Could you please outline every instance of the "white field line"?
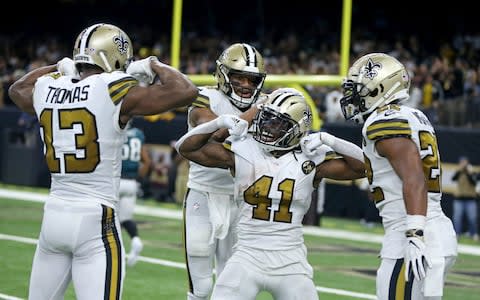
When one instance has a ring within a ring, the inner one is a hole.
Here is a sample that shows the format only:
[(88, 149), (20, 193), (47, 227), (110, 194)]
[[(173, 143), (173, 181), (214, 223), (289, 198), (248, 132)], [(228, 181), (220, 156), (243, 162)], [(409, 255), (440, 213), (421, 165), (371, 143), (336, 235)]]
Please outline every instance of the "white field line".
[(0, 293), (0, 299), (5, 300), (22, 300), (24, 299), (20, 298), (4, 294)]
[[(353, 232), (345, 230), (329, 229), (313, 226), (304, 226), (303, 229), (306, 235), (318, 236), (358, 241), (377, 243), (381, 244), (382, 240), (382, 235), (370, 233), (365, 233)], [(178, 210), (151, 207), (137, 204), (134, 209), (135, 214), (181, 220), (182, 218), (182, 212)], [(0, 189), (0, 199), (1, 197), (19, 200), (38, 202), (43, 202), (47, 196), (46, 194), (42, 194), (31, 192), (8, 190), (10, 189)], [(458, 244), (458, 253), (480, 256), (480, 247), (478, 246)]]
[[(377, 299), (375, 295), (368, 294), (348, 291), (346, 290), (336, 289), (318, 286), (316, 286), (316, 290), (324, 293), (340, 295), (352, 297), (360, 299), (370, 299), (375, 300)], [(185, 263), (176, 262), (160, 259), (142, 256), (140, 256), (138, 260), (148, 263), (181, 269), (186, 269)], [(0, 233), (0, 240), (6, 240), (24, 243), (36, 245), (35, 244), (39, 241), (35, 239), (17, 236), (4, 234)], [(0, 299), (11, 300), (21, 300), (23, 299), (5, 295), (0, 293)]]

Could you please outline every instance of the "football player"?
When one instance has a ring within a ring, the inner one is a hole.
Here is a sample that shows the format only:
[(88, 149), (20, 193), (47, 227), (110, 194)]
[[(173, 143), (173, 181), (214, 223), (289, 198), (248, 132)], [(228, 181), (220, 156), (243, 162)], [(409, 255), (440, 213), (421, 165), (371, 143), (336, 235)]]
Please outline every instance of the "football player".
[[(307, 259), (307, 250), (304, 244), (302, 225), (302, 219), (310, 206), (312, 191), (324, 177), (335, 179), (351, 179), (364, 177), (364, 169), (362, 151), (358, 146), (329, 135), (332, 145), (338, 145), (343, 157), (338, 156), (329, 146), (318, 144), (310, 151), (308, 156), (301, 150), (300, 143), (310, 129), (312, 117), (309, 107), (301, 93), (289, 91), (275, 91), (268, 96), (266, 103), (262, 104), (253, 120), (252, 134), (247, 134), (248, 122), (234, 115), (222, 115), (213, 120), (198, 126), (186, 134), (177, 142), (176, 147), (181, 155), (203, 166), (220, 168), (231, 173), (234, 179), (234, 191), (233, 198), (238, 209), (237, 226), (238, 239), (233, 253), (215, 284), (211, 299), (235, 299), (242, 300), (255, 299), (257, 294), (264, 290), (270, 292), (275, 299), (318, 299), (318, 295), (312, 279), (313, 270)], [(211, 134), (219, 128), (228, 128), (231, 136), (222, 144), (210, 140)], [(314, 134), (314, 140), (320, 141), (319, 135)]]
[(137, 180), (146, 177), (152, 164), (150, 156), (145, 145), (145, 136), (142, 130), (131, 125), (132, 120), (127, 123), (126, 139), (122, 147), (122, 164), (121, 177), (119, 191), (119, 204), (118, 213), (120, 224), (127, 232), (131, 239), (130, 251), (128, 255), (127, 265), (132, 266), (136, 264), (140, 253), (143, 249), (143, 243), (139, 237), (137, 225), (133, 217), (134, 210), (138, 192), (139, 183)]
[[(208, 168), (194, 162), (190, 162), (186, 196), (184, 200), (185, 218), (185, 246), (189, 288), (187, 295), (188, 300), (209, 299), (213, 286), (213, 271), (215, 267), (217, 278), (222, 271), (227, 260), (231, 255), (233, 246), (236, 240), (235, 228), (232, 224), (236, 216), (236, 206), (233, 201), (233, 179), (228, 170), (216, 168)], [(235, 43), (225, 49), (218, 59), (215, 74), (217, 85), (200, 87), (198, 97), (188, 111), (188, 130), (224, 114), (240, 115), (247, 120), (251, 120), (256, 112), (254, 104), (258, 104), (266, 74), (262, 55), (254, 46), (244, 43)], [(219, 132), (214, 136), (217, 141), (223, 141), (228, 134), (225, 130)]]
[[(114, 25), (101, 23), (87, 27), (79, 34), (74, 45), (73, 60), (65, 57), (55, 65), (44, 66), (31, 71), (14, 83), (9, 90), (9, 96), (22, 111), (37, 115), (40, 125), (40, 132), (44, 143), (45, 157), (51, 176), (51, 188), (45, 202), (43, 219), (30, 277), (29, 299), (62, 299), (69, 282), (73, 280), (77, 299), (87, 300), (98, 299), (121, 299), (124, 275), (124, 250), (116, 208), (118, 204), (122, 146), (127, 122), (135, 115), (151, 115), (188, 105), (195, 99), (198, 93), (194, 84), (183, 74), (153, 57), (133, 62), (132, 42), (123, 30)], [(127, 68), (134, 74), (146, 82), (146, 86), (140, 85), (138, 80), (126, 72)], [(161, 84), (153, 81), (157, 76)]]
[(442, 210), (441, 162), (435, 131), (427, 117), (419, 110), (401, 104), (409, 98), (410, 75), (404, 66), (394, 57), (381, 53), (372, 53), (361, 57), (352, 65), (342, 86), (344, 95), (340, 102), (344, 118), (362, 124), (363, 148), (368, 179), (372, 195), (383, 221), (385, 233), (380, 255), (382, 260), (377, 273), (377, 299), (442, 299), (445, 275), (453, 264), (457, 255), (457, 241), (452, 223)]

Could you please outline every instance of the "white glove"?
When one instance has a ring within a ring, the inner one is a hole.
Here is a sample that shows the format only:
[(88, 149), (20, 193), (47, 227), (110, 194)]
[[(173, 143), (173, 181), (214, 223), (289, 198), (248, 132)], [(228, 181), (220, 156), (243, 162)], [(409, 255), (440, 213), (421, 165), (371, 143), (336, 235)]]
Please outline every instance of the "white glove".
[(306, 136), (301, 139), (300, 144), (302, 150), (306, 155), (310, 157), (315, 156), (316, 152), (316, 151), (323, 143), (321, 139), (320, 131), (315, 133), (312, 133)]
[(57, 62), (57, 69), (62, 75), (69, 76), (78, 77), (79, 75), (75, 66), (74, 62), (71, 58), (65, 57), (64, 58)]
[(140, 82), (148, 84), (152, 84), (156, 75), (156, 74), (151, 68), (151, 64), (150, 64), (152, 60), (158, 60), (156, 56), (151, 56), (140, 60), (131, 62), (128, 66), (126, 70), (126, 73), (130, 74)]
[(245, 120), (235, 115), (227, 114), (226, 114), (219, 116), (217, 119), (217, 126), (220, 128), (227, 128), (230, 135), (236, 138), (240, 138), (240, 139), (245, 137), (248, 131), (248, 122)]
[(426, 248), (425, 244), (423, 240), (423, 230), (417, 229), (411, 229), (406, 232), (407, 240), (407, 244), (405, 250), (404, 259), (405, 267), (405, 280), (410, 282), (410, 279), (416, 279), (419, 281), (424, 279), (426, 275), (425, 267), (431, 267), (432, 265), (431, 261), (426, 252)]
[(303, 137), (300, 143), (302, 151), (308, 156), (315, 156), (317, 151), (320, 146), (324, 145), (324, 144), (333, 148), (333, 146), (335, 142), (336, 137), (328, 133), (324, 132), (316, 132)]

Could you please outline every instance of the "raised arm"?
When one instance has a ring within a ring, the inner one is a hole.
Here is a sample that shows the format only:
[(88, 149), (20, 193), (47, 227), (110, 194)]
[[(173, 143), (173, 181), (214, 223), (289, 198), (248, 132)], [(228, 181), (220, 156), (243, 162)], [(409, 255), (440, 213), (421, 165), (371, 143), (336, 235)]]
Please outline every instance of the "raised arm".
[(26, 74), (11, 85), (8, 92), (9, 96), (16, 105), (23, 111), (31, 114), (35, 114), (33, 103), (33, 90), (36, 80), (40, 77), (46, 74), (53, 72), (57, 70), (56, 65), (51, 65), (38, 68), (31, 71)]
[[(238, 116), (241, 118), (247, 121), (249, 125), (249, 127), (252, 123), (253, 118), (255, 117), (258, 111), (258, 106), (254, 105), (251, 107), (246, 111), (240, 115)], [(229, 135), (228, 129), (224, 128), (221, 128), (212, 135), (212, 138), (217, 141), (222, 142), (226, 139)]]
[(187, 76), (172, 67), (162, 63), (155, 58), (149, 58), (133, 63), (139, 63), (144, 64), (143, 67), (147, 66), (148, 70), (155, 73), (159, 80), (150, 85), (145, 86), (139, 85), (131, 88), (125, 98), (122, 105), (121, 112), (121, 117), (123, 124), (131, 117), (135, 115), (149, 115), (161, 113), (174, 109), (190, 105), (194, 101), (198, 94), (198, 89)]
[(228, 128), (231, 134), (240, 136), (245, 135), (248, 128), (248, 123), (236, 116), (232, 115), (222, 115), (222, 116), (197, 126), (188, 132), (177, 141), (175, 147), (179, 153), (187, 159), (207, 167), (215, 167), (229, 169), (234, 173), (235, 162), (233, 153), (225, 148), (222, 144), (210, 140), (212, 133), (221, 128)]
[(321, 145), (326, 145), (333, 149), (338, 154), (342, 155), (342, 159), (335, 159), (323, 162), (316, 168), (315, 183), (317, 184), (323, 178), (327, 178), (339, 180), (356, 179), (365, 177), (365, 168), (362, 148), (350, 142), (334, 136), (325, 132), (318, 132), (309, 135), (301, 140), (302, 151), (304, 151), (307, 156), (314, 156)]

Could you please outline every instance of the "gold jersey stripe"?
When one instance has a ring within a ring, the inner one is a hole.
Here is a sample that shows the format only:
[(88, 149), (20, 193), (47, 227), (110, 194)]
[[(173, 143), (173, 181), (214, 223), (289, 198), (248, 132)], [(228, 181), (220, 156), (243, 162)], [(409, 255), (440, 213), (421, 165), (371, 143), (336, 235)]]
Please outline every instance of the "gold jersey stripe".
[(228, 140), (224, 142), (223, 145), (224, 148), (230, 151), (233, 151), (231, 150), (232, 144), (231, 146), (231, 141), (228, 141)]
[(45, 75), (52, 77), (53, 79), (57, 79), (61, 77), (63, 75), (59, 72), (52, 72)]
[(394, 267), (392, 272), (391, 279), (389, 285), (389, 294), (388, 299), (395, 300), (412, 299), (412, 295), (413, 279), (408, 282), (405, 281), (405, 265), (403, 257), (402, 259), (397, 259)]
[(138, 81), (132, 77), (125, 77), (121, 79), (113, 82), (109, 84), (108, 89), (109, 87), (109, 93), (112, 100), (115, 104), (118, 104), (122, 98), (126, 95), (131, 87), (138, 85)]
[(334, 151), (329, 151), (325, 154), (325, 158), (324, 161), (328, 161), (330, 160), (342, 158), (342, 156), (338, 154)]
[(196, 107), (205, 108), (210, 108), (210, 103), (209, 98), (203, 95), (199, 95), (192, 104), (192, 106)]
[(377, 121), (373, 123), (367, 127), (367, 139), (374, 140), (388, 136), (411, 136), (411, 129), (409, 125), (407, 120), (399, 119), (391, 119), (389, 120), (383, 120)]
[(397, 130), (392, 129), (388, 130), (385, 130), (377, 132), (374, 134), (368, 136), (369, 139), (372, 140), (377, 140), (390, 137), (410, 137), (412, 133), (411, 134), (411, 130)]
[(409, 127), (408, 121), (404, 119), (382, 119), (384, 120), (379, 120), (374, 122), (368, 126), (367, 131), (373, 130), (384, 127), (396, 127), (394, 126), (401, 127)]
[(378, 203), (384, 200), (385, 198), (383, 191), (380, 187), (375, 187), (372, 192), (373, 201), (376, 203)]
[(120, 300), (120, 293), (122, 286), (122, 261), (121, 246), (119, 234), (116, 224), (113, 209), (109, 207), (102, 205), (103, 212), (102, 221), (102, 239), (104, 244), (106, 255), (106, 262), (105, 283), (104, 299), (111, 300)]

